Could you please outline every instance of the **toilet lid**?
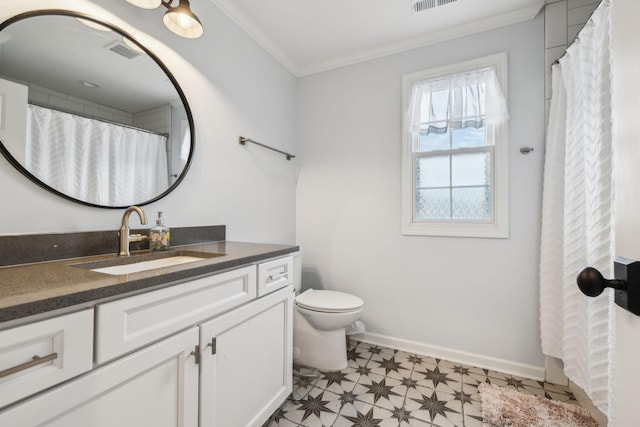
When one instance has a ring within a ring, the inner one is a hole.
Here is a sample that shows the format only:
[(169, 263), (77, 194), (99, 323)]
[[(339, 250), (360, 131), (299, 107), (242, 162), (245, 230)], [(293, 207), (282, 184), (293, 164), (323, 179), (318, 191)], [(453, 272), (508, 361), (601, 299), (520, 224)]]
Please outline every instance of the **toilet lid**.
[(295, 301), (298, 306), (312, 310), (324, 312), (344, 312), (357, 310), (363, 306), (363, 300), (353, 295), (341, 292), (325, 290), (316, 290), (310, 289), (296, 297)]

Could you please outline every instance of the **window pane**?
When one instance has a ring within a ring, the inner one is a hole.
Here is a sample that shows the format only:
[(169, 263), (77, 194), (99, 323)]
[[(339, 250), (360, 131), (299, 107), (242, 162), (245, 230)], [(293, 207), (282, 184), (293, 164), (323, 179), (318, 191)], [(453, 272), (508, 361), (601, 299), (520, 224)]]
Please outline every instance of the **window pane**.
[(473, 128), (469, 128), (457, 129), (453, 130), (452, 135), (452, 148), (458, 148), (477, 147), (486, 145), (486, 136), (484, 127), (478, 128)]
[(420, 190), (416, 191), (416, 203), (415, 220), (436, 220), (449, 219), (451, 214), (450, 189), (428, 189), (426, 190)]
[(452, 199), (453, 220), (459, 220), (486, 221), (491, 221), (491, 192), (489, 187), (482, 187), (478, 188), (452, 188)]
[[(450, 148), (450, 132), (447, 126), (446, 122), (442, 122), (443, 129), (447, 129), (445, 133), (441, 133), (431, 132), (427, 135), (420, 135), (419, 139), (418, 152), (425, 152), (439, 150), (446, 150)], [(441, 124), (436, 123), (437, 127)]]
[(490, 185), (491, 167), (490, 153), (485, 152), (475, 153), (457, 154), (452, 156), (452, 186), (463, 186)]
[(450, 187), (450, 163), (449, 156), (435, 156), (431, 157), (416, 158), (416, 185), (418, 188), (433, 187)]

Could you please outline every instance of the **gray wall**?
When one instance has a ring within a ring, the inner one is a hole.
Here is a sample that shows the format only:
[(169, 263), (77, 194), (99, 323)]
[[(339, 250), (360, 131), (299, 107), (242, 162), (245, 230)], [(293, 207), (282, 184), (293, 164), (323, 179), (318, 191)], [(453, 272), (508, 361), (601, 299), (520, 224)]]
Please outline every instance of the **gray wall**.
[[(365, 301), (364, 319), (369, 331), (397, 338), (535, 366), (544, 366), (539, 341), (538, 302), (538, 261), (544, 126), (544, 33), (543, 16), (534, 20), (299, 79), (297, 134), (300, 158), (300, 171), (297, 190), (297, 239), (304, 252), (306, 284), (355, 293)], [(509, 61), (509, 199), (511, 235), (509, 239), (488, 239), (403, 236), (401, 230), (401, 75), (407, 73), (495, 53), (507, 50)], [(535, 151), (525, 156), (518, 150), (524, 146), (534, 147)]]
[[(163, 210), (168, 226), (227, 224), (229, 240), (242, 240), (289, 243), (295, 243), (295, 162), (289, 162), (283, 157), (254, 146), (247, 148), (236, 143), (239, 135), (247, 136), (290, 152), (294, 151), (294, 126), (295, 78), (216, 8), (211, 1), (199, 1), (191, 5), (205, 26), (204, 36), (196, 40), (183, 39), (170, 33), (162, 24), (163, 7), (152, 11), (137, 8), (123, 1), (103, 0), (15, 0), (3, 3), (0, 20), (30, 9), (56, 8), (76, 10), (104, 18), (129, 32), (158, 55), (172, 71), (182, 87), (193, 111), (196, 130), (196, 148), (191, 169), (180, 187), (167, 197), (144, 208), (152, 219), (156, 210)], [(0, 158), (0, 234), (118, 229), (123, 210), (109, 210), (86, 207), (63, 200), (41, 189), (18, 173), (4, 158)], [(132, 225), (137, 226), (137, 219), (132, 219)]]
[[(209, 0), (191, 4), (205, 25), (205, 36), (189, 41), (170, 34), (161, 24), (162, 10), (146, 11), (114, 0), (17, 0), (3, 5), (1, 19), (31, 8), (70, 8), (105, 17), (128, 31), (158, 54), (180, 81), (194, 113), (197, 143), (193, 166), (180, 187), (168, 197), (145, 208), (153, 219), (155, 210), (163, 210), (169, 226), (227, 224), (229, 239), (272, 242), (294, 242), (296, 236), (304, 251), (306, 278), (327, 288), (352, 292), (366, 300), (364, 319), (370, 331), (409, 340), (542, 367), (538, 327), (538, 257), (544, 109), (544, 55), (543, 18), (299, 79), (295, 78), (225, 17)], [(402, 236), (400, 230), (401, 74), (490, 54), (506, 50), (509, 55), (511, 237), (507, 239), (479, 239)], [(38, 188), (0, 158), (1, 234), (117, 229), (122, 212), (84, 207), (58, 198)], [(258, 147), (243, 148), (236, 143), (240, 134), (299, 155), (294, 163)], [(524, 157), (518, 152), (521, 146), (534, 146), (536, 151)]]

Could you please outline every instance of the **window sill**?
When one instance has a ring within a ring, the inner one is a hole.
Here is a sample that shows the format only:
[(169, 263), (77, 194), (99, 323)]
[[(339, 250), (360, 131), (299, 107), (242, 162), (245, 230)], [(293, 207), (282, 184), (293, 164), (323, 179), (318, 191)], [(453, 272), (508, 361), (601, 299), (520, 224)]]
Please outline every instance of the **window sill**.
[(402, 231), (402, 235), (425, 236), (452, 237), (492, 238), (499, 238), (504, 239), (509, 238), (509, 232), (508, 227), (498, 225), (493, 223), (489, 224), (454, 223), (444, 222), (431, 222), (427, 223), (415, 223), (405, 224)]

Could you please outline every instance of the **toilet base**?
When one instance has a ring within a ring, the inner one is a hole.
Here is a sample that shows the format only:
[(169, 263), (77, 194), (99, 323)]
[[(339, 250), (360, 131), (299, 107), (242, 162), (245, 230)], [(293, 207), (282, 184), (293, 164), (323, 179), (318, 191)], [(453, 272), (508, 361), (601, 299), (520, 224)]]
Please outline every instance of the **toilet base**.
[(294, 309), (294, 314), (293, 353), (294, 363), (325, 371), (333, 371), (345, 369), (348, 365), (345, 328), (329, 331), (324, 331), (313, 328), (305, 318)]

